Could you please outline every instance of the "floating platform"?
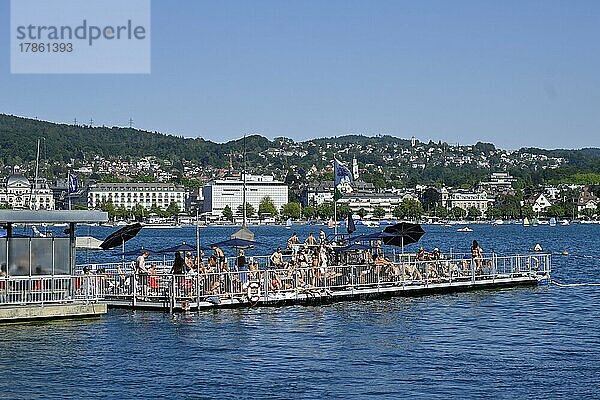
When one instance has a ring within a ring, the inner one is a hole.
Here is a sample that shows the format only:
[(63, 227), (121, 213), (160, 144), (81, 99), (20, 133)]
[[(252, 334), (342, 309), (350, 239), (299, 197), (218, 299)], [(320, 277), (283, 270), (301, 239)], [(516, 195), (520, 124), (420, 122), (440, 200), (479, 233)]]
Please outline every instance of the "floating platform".
[(103, 303), (90, 303), (86, 304), (72, 303), (70, 304), (26, 305), (12, 305), (0, 307), (0, 323), (15, 322), (37, 321), (55, 319), (88, 318), (98, 317), (107, 313), (107, 304)]

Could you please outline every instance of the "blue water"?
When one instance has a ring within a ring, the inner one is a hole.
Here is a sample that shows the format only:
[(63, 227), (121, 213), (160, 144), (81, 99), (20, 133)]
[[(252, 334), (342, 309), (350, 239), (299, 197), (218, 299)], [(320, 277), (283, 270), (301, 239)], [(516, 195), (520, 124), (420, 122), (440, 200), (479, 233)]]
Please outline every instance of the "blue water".
[[(165, 398), (197, 399), (260, 398), (292, 399), (503, 398), (600, 398), (600, 287), (563, 287), (545, 286), (385, 300), (347, 302), (330, 305), (205, 311), (171, 316), (167, 313), (112, 310), (101, 319), (0, 326), (0, 398), (20, 399), (71, 398)], [(486, 251), (505, 253), (525, 252), (539, 242), (546, 250), (592, 257), (553, 256), (553, 278), (563, 282), (600, 282), (600, 225), (578, 225), (553, 227), (475, 226), (473, 233), (458, 233), (452, 228), (426, 226), (427, 233), (420, 243), (427, 249), (438, 247), (447, 252), (465, 250), (475, 237)], [(126, 246), (165, 247), (183, 241), (195, 243), (194, 228), (143, 231)], [(257, 239), (272, 246), (284, 243), (290, 231), (282, 227), (256, 227)], [(203, 245), (226, 237), (233, 228), (202, 228)], [(83, 228), (98, 237), (110, 233), (110, 228)], [(105, 259), (105, 254), (92, 253), (80, 255), (87, 260)], [(302, 237), (315, 227), (294, 227)], [(255, 250), (255, 254), (266, 252), (266, 246)]]

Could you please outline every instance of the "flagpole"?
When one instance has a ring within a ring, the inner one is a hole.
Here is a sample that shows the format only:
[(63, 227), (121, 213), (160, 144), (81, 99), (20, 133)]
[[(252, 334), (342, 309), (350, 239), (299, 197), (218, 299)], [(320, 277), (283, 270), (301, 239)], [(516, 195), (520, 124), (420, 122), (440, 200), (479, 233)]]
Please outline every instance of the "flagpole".
[(336, 177), (335, 158), (334, 156), (333, 167), (333, 174), (334, 192), (333, 196), (334, 204), (334, 240), (337, 240), (337, 209), (336, 188)]
[(68, 170), (67, 179), (67, 190), (68, 202), (68, 206), (69, 212), (71, 209), (71, 195), (70, 197), (71, 192), (70, 173), (70, 169)]

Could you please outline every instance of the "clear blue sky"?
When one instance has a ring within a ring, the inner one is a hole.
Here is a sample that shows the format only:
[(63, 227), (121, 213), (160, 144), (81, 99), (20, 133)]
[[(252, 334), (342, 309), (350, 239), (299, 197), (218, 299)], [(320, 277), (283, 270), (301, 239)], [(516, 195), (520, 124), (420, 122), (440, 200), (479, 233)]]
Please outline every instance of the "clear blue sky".
[(220, 142), (240, 137), (245, 133), (258, 133), (267, 137), (286, 136), (296, 140), (353, 133), (381, 134), (465, 143), (487, 140), (507, 149), (528, 146), (551, 148), (600, 147), (600, 1), (483, 1), (349, 1), (317, 0), (263, 1), (213, 1), (185, 0), (152, 2), (152, 73), (148, 75), (10, 75), (9, 48), (9, 0), (0, 0), (0, 49), (0, 112), (61, 122), (88, 121), (92, 117), (97, 124), (126, 126), (131, 116), (136, 127), (190, 137), (198, 136)]

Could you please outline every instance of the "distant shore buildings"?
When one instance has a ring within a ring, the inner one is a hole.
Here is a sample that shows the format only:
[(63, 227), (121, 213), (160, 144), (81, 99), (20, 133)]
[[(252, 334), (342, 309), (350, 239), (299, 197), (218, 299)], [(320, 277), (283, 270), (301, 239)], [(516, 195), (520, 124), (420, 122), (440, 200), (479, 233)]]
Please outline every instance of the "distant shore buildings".
[(37, 182), (32, 183), (16, 169), (15, 169), (0, 186), (0, 205), (4, 205), (14, 209), (51, 210), (55, 209), (55, 204), (52, 192), (44, 179), (38, 179)]
[[(243, 204), (243, 193), (244, 181), (243, 176), (234, 176), (212, 180), (206, 184), (203, 188), (204, 205), (203, 212), (214, 217), (221, 217), (226, 206), (229, 206), (233, 213), (237, 213), (238, 208)], [(257, 212), (262, 200), (267, 197), (271, 199), (276, 209), (280, 210), (289, 200), (288, 186), (282, 181), (275, 180), (273, 176), (267, 175), (254, 175), (246, 174), (246, 200)]]
[(152, 182), (154, 183), (99, 183), (90, 185), (88, 189), (88, 208), (93, 209), (99, 209), (104, 203), (111, 202), (115, 208), (123, 208), (127, 210), (131, 210), (137, 205), (142, 206), (145, 210), (149, 210), (155, 205), (162, 210), (166, 210), (172, 202), (176, 204), (179, 210), (184, 210), (186, 203), (186, 192), (184, 187), (170, 183)]

